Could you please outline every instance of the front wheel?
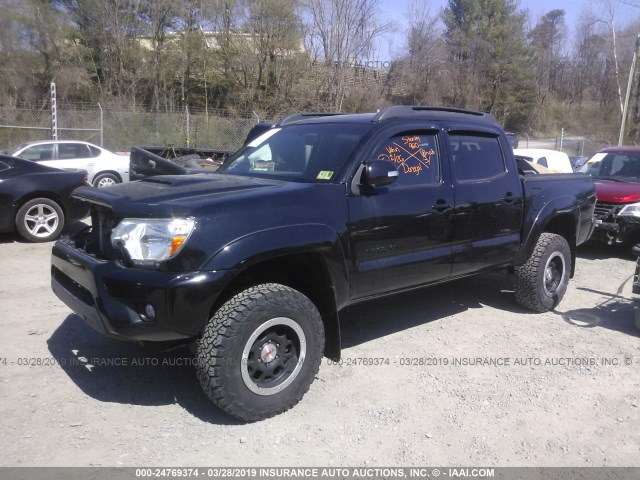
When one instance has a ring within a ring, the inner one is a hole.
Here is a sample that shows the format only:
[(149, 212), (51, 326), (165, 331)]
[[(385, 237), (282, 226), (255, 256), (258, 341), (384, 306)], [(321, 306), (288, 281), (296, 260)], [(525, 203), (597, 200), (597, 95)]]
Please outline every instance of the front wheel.
[(321, 317), (316, 307), (305, 295), (291, 288), (277, 284), (262, 284), (240, 292), (225, 303), (209, 321), (197, 346), (197, 376), (204, 391), (217, 406), (229, 414), (246, 421), (257, 421), (282, 413), (297, 404), (308, 390), (318, 370), (324, 349), (324, 330)]
[(566, 291), (571, 270), (571, 252), (568, 244), (564, 237), (556, 234), (542, 233), (539, 238), (533, 252), (525, 264), (515, 268), (516, 283), (515, 290), (516, 299), (522, 306), (537, 312), (544, 312), (552, 310), (558, 306)]
[(45, 242), (53, 240), (58, 237), (64, 228), (65, 218), (62, 209), (58, 203), (48, 198), (37, 198), (29, 201), (20, 207), (16, 215), (15, 223), (17, 232), (27, 241), (36, 242)]

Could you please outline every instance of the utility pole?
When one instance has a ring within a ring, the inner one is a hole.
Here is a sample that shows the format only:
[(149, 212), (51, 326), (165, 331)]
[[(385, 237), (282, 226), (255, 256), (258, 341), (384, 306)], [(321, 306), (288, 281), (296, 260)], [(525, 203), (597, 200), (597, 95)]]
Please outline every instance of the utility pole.
[(635, 71), (638, 58), (640, 54), (640, 35), (638, 35), (636, 42), (636, 46), (630, 71), (629, 76), (626, 95), (622, 118), (618, 146), (622, 146), (624, 139), (625, 130), (631, 91), (633, 84), (633, 80), (635, 76)]

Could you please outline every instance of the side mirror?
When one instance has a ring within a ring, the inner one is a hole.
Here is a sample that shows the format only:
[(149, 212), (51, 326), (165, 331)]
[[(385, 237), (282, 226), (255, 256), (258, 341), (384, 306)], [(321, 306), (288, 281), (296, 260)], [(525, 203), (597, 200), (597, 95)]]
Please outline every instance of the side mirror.
[(362, 182), (364, 185), (374, 187), (384, 186), (392, 183), (397, 179), (399, 174), (396, 165), (392, 162), (384, 160), (374, 160), (366, 163), (365, 168), (363, 173)]

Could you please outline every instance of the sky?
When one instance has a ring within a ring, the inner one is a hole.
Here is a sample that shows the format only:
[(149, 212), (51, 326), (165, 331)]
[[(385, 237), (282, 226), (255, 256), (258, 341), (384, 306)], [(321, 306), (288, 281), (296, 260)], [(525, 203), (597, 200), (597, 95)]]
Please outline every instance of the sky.
[[(379, 55), (380, 59), (385, 61), (401, 50), (404, 39), (402, 23), (406, 21), (406, 15), (412, 0), (379, 0), (382, 17), (385, 21), (393, 21), (396, 25), (394, 31), (386, 36), (386, 40), (381, 43)], [(596, 5), (598, 0), (520, 0), (520, 10), (529, 10), (531, 20), (534, 24), (543, 15), (554, 9), (563, 9), (566, 13), (566, 22), (570, 36), (581, 15), (591, 4)], [(619, 18), (619, 26), (623, 26), (629, 19), (640, 17), (640, 0), (617, 0), (616, 11)], [(447, 0), (423, 0), (425, 7), (430, 6), (431, 15), (436, 15), (447, 4)]]

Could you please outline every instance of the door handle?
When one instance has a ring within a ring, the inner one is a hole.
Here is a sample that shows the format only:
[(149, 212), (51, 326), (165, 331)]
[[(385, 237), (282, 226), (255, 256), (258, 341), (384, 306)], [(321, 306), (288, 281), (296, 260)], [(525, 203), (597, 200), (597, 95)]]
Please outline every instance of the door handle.
[(513, 203), (517, 198), (510, 192), (509, 192), (501, 199), (506, 203)]
[(436, 201), (436, 202), (432, 207), (432, 209), (438, 212), (444, 212), (449, 210), (453, 208), (452, 204), (443, 199), (440, 199)]

